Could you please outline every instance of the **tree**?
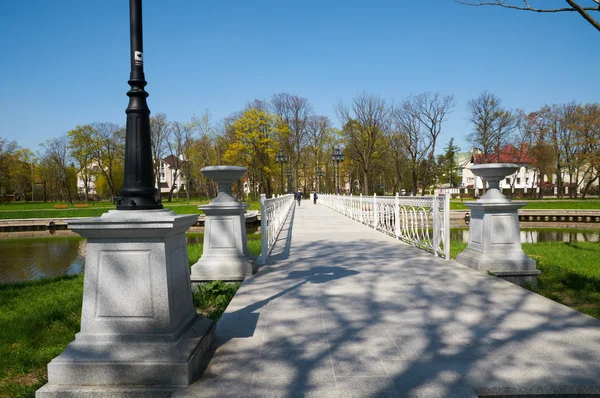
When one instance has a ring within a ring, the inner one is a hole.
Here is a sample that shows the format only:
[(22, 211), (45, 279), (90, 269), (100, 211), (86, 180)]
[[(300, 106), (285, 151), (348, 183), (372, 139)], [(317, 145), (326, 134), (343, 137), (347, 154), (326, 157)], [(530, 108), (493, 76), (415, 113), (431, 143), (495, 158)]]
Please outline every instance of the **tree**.
[(420, 166), (429, 152), (430, 143), (426, 139), (416, 110), (413, 106), (411, 98), (405, 98), (400, 106), (396, 107), (393, 114), (394, 129), (398, 132), (400, 142), (406, 155), (411, 181), (412, 191), (416, 193), (418, 189), (418, 183), (421, 179), (420, 170)]
[(594, 19), (590, 12), (596, 12), (600, 11), (600, 0), (591, 0), (597, 5), (593, 6), (583, 6), (573, 0), (565, 0), (569, 7), (536, 8), (530, 5), (528, 0), (515, 0), (511, 2), (504, 0), (491, 0), (487, 1), (481, 0), (456, 0), (458, 3), (473, 6), (497, 6), (511, 9), (541, 13), (575, 12), (579, 13), (583, 18), (600, 32), (600, 22)]
[(11, 191), (11, 180), (10, 182), (11, 169), (15, 156), (16, 152), (19, 148), (15, 141), (9, 141), (1, 137), (0, 138), (0, 201), (4, 201), (4, 195)]
[(307, 128), (309, 119), (313, 112), (312, 107), (306, 98), (286, 93), (280, 93), (272, 96), (271, 101), (271, 108), (274, 114), (278, 116), (287, 126), (289, 133), (280, 137), (286, 140), (282, 142), (283, 149), (287, 152), (290, 157), (290, 164), (294, 165), (295, 180), (299, 182), (299, 174), (301, 155), (306, 144), (307, 136)]
[[(467, 136), (467, 140), (478, 150), (483, 154), (484, 161), (489, 162), (494, 151), (498, 155), (503, 147), (510, 142), (510, 136), (518, 126), (518, 119), (512, 111), (507, 110), (502, 107), (502, 100), (493, 94), (484, 91), (476, 98), (468, 102), (467, 106), (467, 110), (469, 114), (469, 119), (474, 126), (474, 131)], [(499, 155), (496, 160), (499, 161)]]
[(43, 156), (47, 159), (48, 163), (52, 169), (59, 186), (59, 191), (65, 201), (69, 203), (72, 207), (73, 203), (73, 194), (76, 188), (76, 174), (73, 166), (68, 165), (71, 161), (68, 148), (68, 142), (67, 135), (65, 134), (61, 136), (47, 140), (42, 146), (44, 150)]
[[(315, 166), (315, 173), (317, 173), (320, 166), (321, 157), (323, 149), (327, 136), (330, 132), (332, 127), (331, 122), (327, 116), (310, 116), (307, 125), (307, 136), (309, 144), (314, 156)], [(320, 185), (318, 182), (315, 189), (320, 192)]]
[(455, 156), (460, 150), (459, 146), (454, 145), (454, 138), (453, 136), (444, 148), (444, 153), (441, 159), (441, 168), (442, 172), (448, 176), (448, 180), (453, 188), (456, 184), (455, 177), (457, 176), (458, 172), (457, 168), (458, 166), (455, 161)]
[(435, 162), (434, 154), (436, 147), (438, 137), (442, 130), (442, 126), (451, 110), (457, 105), (453, 95), (441, 97), (438, 93), (427, 92), (419, 95), (414, 100), (413, 105), (416, 109), (418, 119), (428, 134), (429, 146), (429, 153), (426, 159), (425, 170), (423, 177), (422, 195), (425, 195), (425, 188), (429, 181), (430, 170)]
[(92, 143), (94, 132), (92, 126), (88, 125), (78, 126), (67, 133), (68, 141), (68, 147), (71, 158), (76, 162), (76, 167), (84, 184), (84, 199), (87, 203), (89, 192), (89, 186), (93, 176), (97, 171), (93, 164), (94, 157), (92, 151)]
[(388, 124), (391, 109), (382, 97), (362, 92), (352, 100), (351, 110), (340, 101), (335, 108), (336, 114), (343, 126), (343, 133), (346, 140), (346, 150), (349, 157), (360, 165), (363, 179), (363, 193), (368, 195), (369, 185), (369, 174), (376, 163), (385, 151), (384, 130)]
[(183, 172), (184, 164), (187, 160), (189, 153), (189, 151), (193, 143), (192, 130), (192, 124), (188, 123), (173, 122), (169, 124), (169, 133), (166, 141), (168, 150), (172, 177), (172, 181), (168, 196), (168, 202), (171, 202), (175, 188), (178, 188), (178, 193), (181, 187), (176, 187), (176, 182)]
[(123, 184), (122, 177), (122, 173), (124, 162), (125, 134), (125, 129), (117, 124), (105, 122), (91, 124), (92, 139), (90, 143), (90, 148), (94, 163), (98, 164), (99, 171), (108, 187), (106, 193), (114, 200)]
[(150, 119), (151, 148), (153, 161), (154, 176), (156, 181), (156, 186), (160, 191), (160, 165), (162, 160), (165, 156), (167, 139), (169, 134), (169, 124), (167, 120), (167, 115), (163, 113), (158, 113), (153, 116)]
[(283, 141), (281, 136), (288, 133), (287, 126), (275, 115), (269, 114), (263, 110), (253, 108), (245, 111), (230, 125), (231, 141), (224, 155), (224, 160), (229, 163), (245, 165), (248, 169), (251, 188), (253, 192), (258, 184), (259, 190), (265, 193), (270, 197), (272, 190), (271, 182), (272, 178), (274, 156), (279, 142)]

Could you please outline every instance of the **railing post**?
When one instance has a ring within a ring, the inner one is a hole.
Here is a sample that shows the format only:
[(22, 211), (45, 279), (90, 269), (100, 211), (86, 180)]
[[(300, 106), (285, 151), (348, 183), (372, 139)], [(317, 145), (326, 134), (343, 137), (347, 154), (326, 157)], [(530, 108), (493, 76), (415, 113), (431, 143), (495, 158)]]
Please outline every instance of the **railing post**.
[(261, 225), (261, 252), (259, 262), (262, 265), (266, 264), (266, 253), (268, 249), (268, 242), (267, 219), (265, 208), (265, 201), (266, 197), (265, 194), (261, 194), (259, 200), (260, 205)]
[(446, 193), (444, 200), (444, 254), (446, 260), (450, 260), (450, 195)]
[(399, 238), (400, 234), (400, 205), (399, 203), (400, 201), (398, 192), (396, 192), (395, 197), (394, 215), (395, 223), (395, 234), (397, 239)]
[(377, 229), (378, 221), (378, 212), (376, 198), (376, 193), (374, 193), (373, 196), (373, 212), (374, 216), (373, 225), (374, 229)]
[(362, 193), (360, 193), (359, 204), (360, 212), (359, 216), (360, 222), (364, 224), (363, 213), (364, 213), (363, 204), (363, 197)]
[(438, 197), (433, 195), (433, 207), (432, 211), (433, 221), (433, 249), (435, 254), (439, 253), (440, 245), (440, 236), (442, 232), (440, 226), (439, 202)]

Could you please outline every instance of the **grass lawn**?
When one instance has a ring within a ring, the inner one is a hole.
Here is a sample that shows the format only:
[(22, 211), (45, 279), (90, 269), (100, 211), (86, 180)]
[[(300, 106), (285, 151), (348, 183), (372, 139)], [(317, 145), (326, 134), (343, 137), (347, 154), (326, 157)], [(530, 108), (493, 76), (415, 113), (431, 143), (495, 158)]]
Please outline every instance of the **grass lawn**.
[[(55, 209), (53, 206), (57, 204), (66, 205), (66, 203), (42, 203), (35, 202), (31, 203), (20, 203), (0, 204), (0, 219), (17, 219), (40, 218), (61, 218), (84, 217), (98, 217), (110, 210), (117, 208), (109, 202), (95, 202), (94, 205), (88, 203), (88, 208), (75, 208)], [(179, 200), (171, 202), (163, 202), (164, 208), (171, 210), (180, 215), (187, 214), (204, 214), (198, 209), (198, 205), (210, 203), (208, 200), (199, 201), (201, 200), (190, 201), (190, 204), (186, 204), (185, 200)], [(258, 201), (250, 201), (244, 203), (250, 205), (249, 210), (259, 210), (260, 206)]]
[[(71, 277), (62, 277), (38, 281), (4, 285), (0, 285), (0, 397), (34, 397), (34, 392), (47, 382), (47, 363), (62, 352), (68, 343), (72, 341), (80, 326), (83, 286), (83, 274)], [(218, 320), (239, 287), (239, 283), (224, 283), (220, 281), (214, 281), (202, 285), (194, 295), (194, 304), (199, 312), (216, 321)], [(260, 253), (260, 234), (248, 234), (248, 250), (257, 257)], [(203, 244), (192, 244), (187, 247), (191, 265), (200, 258)], [(204, 234), (192, 234), (201, 240)]]
[[(527, 255), (536, 260), (538, 269), (542, 271), (538, 280), (538, 287), (528, 289), (600, 320), (600, 242), (539, 242), (537, 243), (523, 243), (522, 248)], [(466, 248), (468, 244), (458, 241), (451, 241), (451, 258), (455, 259), (457, 254)]]

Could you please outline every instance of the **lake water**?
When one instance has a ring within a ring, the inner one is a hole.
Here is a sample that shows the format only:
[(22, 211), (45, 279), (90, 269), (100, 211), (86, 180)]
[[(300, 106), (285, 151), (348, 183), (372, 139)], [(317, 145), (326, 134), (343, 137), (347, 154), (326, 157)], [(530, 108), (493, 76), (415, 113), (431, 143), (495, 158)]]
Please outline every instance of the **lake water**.
[[(589, 231), (574, 231), (564, 230), (554, 231), (530, 229), (524, 229), (520, 231), (520, 238), (522, 243), (553, 242), (561, 241), (564, 242), (596, 242), (600, 243), (600, 231), (593, 230)], [(451, 229), (451, 240), (461, 240), (467, 244), (469, 237), (469, 229)]]
[[(57, 231), (54, 235), (47, 232), (39, 232), (23, 234), (11, 233), (0, 238), (8, 238), (21, 237), (18, 239), (0, 239), (0, 284), (66, 275), (81, 273), (84, 267), (85, 247), (85, 241), (70, 231)], [(595, 230), (587, 232), (563, 230), (559, 231), (553, 231), (528, 229), (521, 231), (521, 242), (539, 242), (552, 241), (575, 242), (579, 241), (600, 242), (600, 231)], [(468, 229), (452, 229), (451, 234), (451, 239), (468, 241)], [(188, 244), (203, 243), (202, 235), (196, 234), (188, 234)], [(248, 233), (256, 232), (256, 228), (248, 228)]]

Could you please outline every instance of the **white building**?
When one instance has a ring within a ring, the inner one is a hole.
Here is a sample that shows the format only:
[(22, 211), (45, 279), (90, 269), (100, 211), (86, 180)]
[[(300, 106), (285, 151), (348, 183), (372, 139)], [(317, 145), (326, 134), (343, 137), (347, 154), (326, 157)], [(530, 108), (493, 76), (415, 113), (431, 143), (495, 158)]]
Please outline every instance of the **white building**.
[(538, 171), (535, 165), (536, 160), (527, 155), (527, 147), (522, 147), (521, 151), (512, 145), (506, 145), (499, 154), (489, 154), (485, 160), (484, 155), (480, 153), (472, 153), (470, 160), (463, 166), (461, 188), (470, 188), (483, 189), (483, 181), (472, 173), (471, 167), (477, 164), (488, 163), (514, 163), (520, 166), (518, 171), (500, 182), (500, 189), (525, 189), (537, 189)]
[(160, 190), (160, 194), (168, 194), (173, 186), (173, 193), (177, 193), (186, 189), (186, 179), (181, 169), (185, 161), (180, 159), (173, 155), (170, 155), (161, 160), (159, 168), (159, 178)]

